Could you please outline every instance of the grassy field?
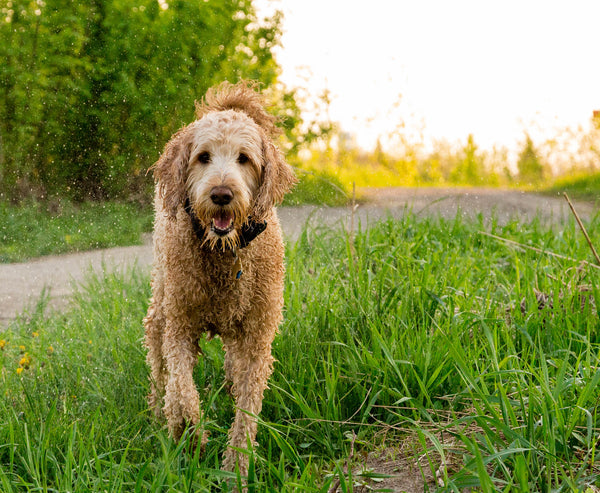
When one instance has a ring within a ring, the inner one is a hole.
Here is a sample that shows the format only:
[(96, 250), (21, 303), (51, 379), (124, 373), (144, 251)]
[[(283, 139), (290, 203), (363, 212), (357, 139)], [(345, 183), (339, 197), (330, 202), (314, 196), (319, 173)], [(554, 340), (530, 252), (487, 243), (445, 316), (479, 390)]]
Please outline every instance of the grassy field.
[(295, 173), (299, 180), (290, 193), (286, 194), (283, 204), (285, 206), (293, 206), (307, 204), (313, 204), (325, 206), (341, 206), (347, 204), (350, 192), (350, 188), (344, 185), (334, 174), (327, 171), (319, 170), (305, 170), (296, 166)]
[(561, 194), (566, 191), (571, 198), (596, 202), (600, 199), (600, 172), (593, 174), (583, 174), (559, 178), (545, 192), (552, 194)]
[[(375, 474), (366, 458), (388, 450), (409, 455), (413, 475), (438, 476), (445, 492), (471, 487), (476, 491), (576, 491), (600, 485), (598, 394), (600, 325), (598, 319), (599, 271), (578, 261), (591, 259), (588, 247), (574, 223), (549, 228), (537, 221), (504, 225), (436, 219), (418, 219), (410, 215), (400, 221), (386, 221), (353, 237), (336, 230), (308, 230), (287, 250), (286, 313), (274, 350), (277, 362), (263, 408), (257, 448), (252, 456), (249, 491), (292, 491), (325, 492), (338, 480), (340, 491), (357, 491), (359, 485), (384, 492), (388, 480)], [(148, 278), (135, 270), (121, 276), (108, 272), (102, 279), (92, 278), (66, 313), (44, 313), (44, 301), (0, 334), (0, 491), (5, 492), (142, 492), (227, 491), (227, 474), (218, 470), (232, 415), (232, 401), (223, 386), (223, 354), (218, 340), (202, 342), (203, 355), (195, 375), (212, 440), (202, 458), (192, 451), (187, 440), (175, 444), (147, 410), (145, 400), (148, 389), (141, 324), (149, 298)], [(574, 259), (568, 260), (516, 247), (479, 233), (483, 231)], [(597, 246), (600, 239), (597, 217), (589, 228)]]
[(54, 204), (50, 202), (30, 203), (15, 206), (0, 201), (0, 262), (15, 262), (45, 255), (137, 244), (141, 244), (143, 232), (151, 231), (153, 218), (152, 207), (143, 207), (138, 204), (132, 204), (113, 202), (88, 202), (78, 205), (65, 201)]

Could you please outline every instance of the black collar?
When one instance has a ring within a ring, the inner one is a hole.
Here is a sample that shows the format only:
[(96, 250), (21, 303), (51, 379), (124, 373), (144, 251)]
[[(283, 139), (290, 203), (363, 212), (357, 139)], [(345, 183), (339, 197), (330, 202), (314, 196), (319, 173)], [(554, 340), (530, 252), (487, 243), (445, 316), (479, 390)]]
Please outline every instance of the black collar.
[[(256, 222), (249, 218), (247, 222), (241, 227), (241, 234), (239, 237), (239, 243), (238, 248), (244, 248), (261, 233), (267, 228), (267, 221)], [(187, 213), (190, 217), (193, 229), (198, 239), (203, 243), (206, 231), (195, 214), (192, 208), (188, 197), (186, 197), (184, 208)], [(221, 239), (217, 244), (221, 245)]]

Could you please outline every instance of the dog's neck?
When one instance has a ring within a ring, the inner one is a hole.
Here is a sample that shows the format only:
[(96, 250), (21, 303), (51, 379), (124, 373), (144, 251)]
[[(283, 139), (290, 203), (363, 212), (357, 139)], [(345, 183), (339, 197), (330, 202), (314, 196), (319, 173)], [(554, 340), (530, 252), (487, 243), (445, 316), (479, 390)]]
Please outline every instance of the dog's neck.
[[(239, 243), (237, 248), (244, 248), (261, 233), (267, 228), (267, 221), (257, 222), (249, 218), (242, 227), (239, 237)], [(195, 214), (191, 206), (189, 199), (186, 197), (184, 208), (190, 218), (193, 230), (198, 239), (202, 242), (204, 242), (206, 233), (206, 229)], [(218, 241), (218, 246), (221, 247), (221, 240)]]

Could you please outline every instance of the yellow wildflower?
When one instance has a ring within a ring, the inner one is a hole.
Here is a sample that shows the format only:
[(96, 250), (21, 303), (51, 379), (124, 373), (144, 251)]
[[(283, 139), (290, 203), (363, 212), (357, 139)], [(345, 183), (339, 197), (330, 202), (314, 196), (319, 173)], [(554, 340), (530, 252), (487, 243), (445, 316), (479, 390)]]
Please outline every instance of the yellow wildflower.
[(19, 365), (22, 367), (27, 368), (31, 362), (31, 357), (26, 352), (19, 362)]
[(20, 367), (16, 369), (16, 373), (19, 375), (23, 372), (23, 368), (21, 367)]
[(19, 345), (19, 349), (21, 353), (25, 352), (25, 348), (26, 349), (24, 345)]
[(0, 349), (4, 349), (5, 345), (6, 347), (7, 341), (3, 339), (0, 339)]
[(50, 345), (47, 350), (47, 354), (49, 355), (53, 353), (54, 351), (54, 349), (52, 345)]
[(35, 330), (32, 334), (33, 337), (35, 338), (39, 336), (39, 333), (36, 331)]

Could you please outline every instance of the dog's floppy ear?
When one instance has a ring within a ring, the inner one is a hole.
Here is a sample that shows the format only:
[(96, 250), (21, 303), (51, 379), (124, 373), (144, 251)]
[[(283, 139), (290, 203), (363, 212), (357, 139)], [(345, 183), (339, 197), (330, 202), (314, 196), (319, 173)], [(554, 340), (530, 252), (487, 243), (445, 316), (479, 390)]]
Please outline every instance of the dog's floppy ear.
[(156, 163), (151, 167), (155, 181), (158, 187), (159, 194), (163, 201), (164, 209), (170, 217), (174, 218), (177, 213), (177, 207), (185, 202), (185, 184), (187, 177), (187, 169), (190, 156), (190, 147), (187, 137), (186, 126), (172, 136), (171, 140), (167, 143), (162, 154)]
[(262, 148), (263, 154), (263, 172), (262, 181), (255, 197), (253, 209), (253, 218), (256, 222), (264, 220), (266, 216), (274, 205), (278, 204), (283, 200), (285, 193), (289, 191), (297, 181), (291, 166), (287, 163), (279, 150), (270, 139), (264, 136)]

